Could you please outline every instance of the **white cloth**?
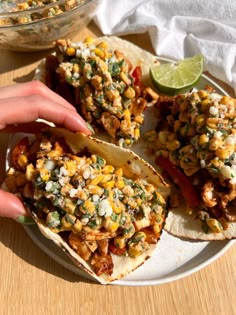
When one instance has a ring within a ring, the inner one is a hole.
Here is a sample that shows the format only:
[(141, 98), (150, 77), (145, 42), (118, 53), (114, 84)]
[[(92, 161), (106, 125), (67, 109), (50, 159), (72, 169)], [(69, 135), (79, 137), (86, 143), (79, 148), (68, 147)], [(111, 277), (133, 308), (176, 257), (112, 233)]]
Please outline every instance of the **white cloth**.
[(236, 0), (133, 0), (103, 0), (94, 20), (105, 35), (121, 35), (148, 32), (151, 39), (152, 44), (157, 55), (177, 60), (192, 56), (199, 53), (203, 54), (205, 61), (205, 70), (214, 76), (231, 85), (236, 93)]

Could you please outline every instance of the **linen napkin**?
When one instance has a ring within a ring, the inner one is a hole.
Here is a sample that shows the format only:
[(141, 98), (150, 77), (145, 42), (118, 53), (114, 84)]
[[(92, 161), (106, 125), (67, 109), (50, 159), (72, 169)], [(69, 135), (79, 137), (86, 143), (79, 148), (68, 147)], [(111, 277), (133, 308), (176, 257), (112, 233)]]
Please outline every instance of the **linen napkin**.
[(205, 62), (205, 66), (204, 70), (232, 86), (236, 94), (236, 0), (162, 0), (103, 0), (103, 1), (94, 19), (98, 26), (105, 35), (121, 35), (134, 34), (148, 32), (154, 49), (157, 55), (175, 60), (186, 58), (200, 53), (204, 56)]

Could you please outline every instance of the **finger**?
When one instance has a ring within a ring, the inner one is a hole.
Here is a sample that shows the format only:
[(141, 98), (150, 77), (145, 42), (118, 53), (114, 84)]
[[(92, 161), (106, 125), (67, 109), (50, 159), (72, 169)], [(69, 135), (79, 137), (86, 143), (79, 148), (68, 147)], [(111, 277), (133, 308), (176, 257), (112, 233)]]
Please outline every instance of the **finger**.
[(19, 217), (29, 216), (29, 215), (20, 199), (14, 195), (8, 192), (6, 192), (2, 190), (0, 190), (0, 200), (5, 202), (0, 202), (0, 216), (5, 217), (11, 218), (17, 220), (18, 220)]
[(39, 95), (51, 101), (59, 104), (68, 108), (70, 108), (75, 111), (76, 111), (75, 107), (69, 103), (62, 97), (51, 90), (44, 84), (42, 82), (38, 81), (34, 80), (36, 81), (32, 81), (25, 83), (21, 83), (3, 87), (1, 87), (0, 99), (2, 99), (7, 98), (12, 96), (17, 97), (33, 95)]
[(67, 128), (73, 131), (80, 131), (90, 136), (91, 132), (87, 127), (86, 123), (78, 113), (68, 107), (65, 111), (65, 106), (56, 103), (44, 98), (39, 95), (28, 95), (30, 96), (14, 98), (16, 97), (5, 99), (0, 99), (0, 110), (1, 112), (0, 129), (6, 128), (9, 125), (27, 123), (37, 120), (39, 118), (55, 123), (57, 125), (62, 125)]

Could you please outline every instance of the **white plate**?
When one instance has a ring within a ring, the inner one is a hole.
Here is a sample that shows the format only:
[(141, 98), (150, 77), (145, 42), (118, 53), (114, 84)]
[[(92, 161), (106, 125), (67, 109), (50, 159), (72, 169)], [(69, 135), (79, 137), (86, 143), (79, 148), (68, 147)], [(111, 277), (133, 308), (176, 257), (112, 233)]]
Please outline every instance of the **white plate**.
[[(211, 242), (201, 241), (188, 241), (177, 238), (170, 235), (164, 231), (160, 241), (152, 257), (143, 265), (135, 271), (121, 280), (117, 280), (112, 284), (121, 285), (137, 286), (150, 285), (156, 285), (165, 283), (179, 279), (191, 274), (201, 269), (222, 255), (235, 241), (215, 241)], [(76, 267), (62, 251), (58, 250), (58, 247), (51, 241), (43, 237), (36, 225), (25, 225), (25, 230), (35, 243), (47, 254), (61, 265), (83, 278), (92, 279), (85, 273)], [(212, 80), (203, 74), (196, 88), (201, 89), (207, 84), (213, 86), (220, 94), (227, 94), (223, 89)], [(14, 136), (9, 139), (0, 135), (1, 153), (9, 158), (9, 151), (6, 147), (8, 142), (8, 148), (14, 144), (18, 136)], [(155, 115), (150, 107), (145, 113), (146, 119), (146, 123), (142, 128), (144, 132), (155, 128)], [(153, 165), (154, 163), (154, 157), (147, 156), (145, 153), (145, 143), (140, 142), (133, 147), (133, 150)], [(162, 62), (169, 61), (169, 60), (159, 58)], [(1, 174), (4, 171), (0, 169)], [(9, 167), (7, 162), (6, 168)]]

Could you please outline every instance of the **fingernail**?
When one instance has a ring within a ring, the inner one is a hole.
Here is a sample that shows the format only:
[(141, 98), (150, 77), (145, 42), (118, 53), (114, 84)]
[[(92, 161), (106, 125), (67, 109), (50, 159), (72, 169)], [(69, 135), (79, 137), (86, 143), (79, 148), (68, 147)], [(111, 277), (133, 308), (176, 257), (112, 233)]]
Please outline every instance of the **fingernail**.
[(31, 218), (33, 217), (26, 216), (20, 215), (22, 216), (18, 216), (16, 220), (18, 223), (23, 224), (35, 224), (35, 221)]
[(95, 132), (92, 126), (87, 122), (86, 123), (87, 128), (91, 131), (94, 136)]

